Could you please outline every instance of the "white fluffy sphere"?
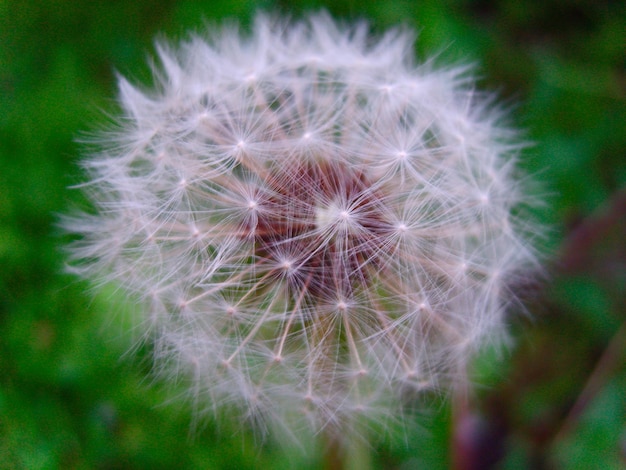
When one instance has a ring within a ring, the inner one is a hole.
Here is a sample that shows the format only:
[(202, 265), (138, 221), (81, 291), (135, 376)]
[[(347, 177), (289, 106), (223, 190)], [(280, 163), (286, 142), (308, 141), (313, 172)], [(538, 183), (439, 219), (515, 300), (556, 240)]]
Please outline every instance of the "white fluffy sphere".
[(465, 376), (464, 368), (476, 349), (503, 336), (503, 311), (513, 298), (506, 285), (535, 259), (515, 210), (524, 201), (514, 164), (520, 146), (513, 131), (500, 124), (501, 113), (488, 96), (477, 93), (466, 68), (414, 64), (411, 32), (395, 30), (372, 41), (365, 24), (345, 28), (321, 13), (301, 22), (281, 23), (259, 15), (250, 36), (243, 37), (231, 26), (212, 33), (209, 39), (195, 37), (177, 47), (159, 47), (162, 68), (155, 91), (141, 91), (120, 79), (122, 112), (116, 130), (100, 135), (101, 149), (84, 162), (90, 180), (85, 186), (95, 210), (72, 217), (66, 224), (69, 231), (82, 236), (71, 247), (75, 271), (98, 282), (113, 281), (143, 306), (145, 328), (155, 345), (157, 367), (173, 377), (186, 377), (190, 394), (202, 410), (229, 407), (267, 424), (277, 424), (297, 435), (304, 429), (342, 434), (362, 423), (396, 420), (406, 393), (448, 389)]

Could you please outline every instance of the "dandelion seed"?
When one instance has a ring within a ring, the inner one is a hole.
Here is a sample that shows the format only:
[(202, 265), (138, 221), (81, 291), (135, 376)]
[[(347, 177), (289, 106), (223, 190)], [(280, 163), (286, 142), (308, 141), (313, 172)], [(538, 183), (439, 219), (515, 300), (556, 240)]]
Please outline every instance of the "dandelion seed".
[(122, 115), (117, 132), (102, 136), (102, 150), (84, 162), (90, 182), (85, 186), (94, 206), (93, 214), (79, 214), (67, 221), (67, 230), (83, 237), (71, 246), (74, 270), (91, 280), (116, 282), (145, 306), (145, 331), (153, 336), (157, 364), (175, 377), (188, 376), (190, 394), (206, 409), (233, 408), (254, 421), (291, 430), (295, 437), (305, 430), (345, 436), (400, 419), (406, 392), (450, 388), (463, 378), (466, 361), (482, 344), (494, 342), (505, 333), (501, 315), (512, 299), (506, 284), (535, 260), (527, 242), (528, 222), (520, 223), (515, 209), (525, 202), (514, 168), (519, 146), (510, 130), (500, 124), (501, 111), (475, 90), (465, 67), (440, 69), (412, 63), (412, 34), (395, 29), (374, 41), (367, 37), (367, 26), (341, 27), (323, 13), (302, 22), (279, 27), (266, 16), (258, 15), (251, 36), (238, 39), (228, 27), (208, 40), (195, 37), (177, 48), (158, 47), (163, 70), (157, 91), (141, 92), (124, 80), (120, 80)]

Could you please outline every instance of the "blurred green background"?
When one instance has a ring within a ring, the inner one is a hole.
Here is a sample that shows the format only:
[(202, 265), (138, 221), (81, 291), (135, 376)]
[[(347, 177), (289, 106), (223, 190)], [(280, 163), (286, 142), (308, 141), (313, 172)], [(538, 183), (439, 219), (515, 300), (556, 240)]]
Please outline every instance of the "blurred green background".
[[(149, 352), (131, 351), (132, 339), (124, 330), (124, 307), (112, 290), (93, 297), (88, 285), (63, 273), (62, 242), (54, 223), (81, 195), (66, 188), (78, 181), (81, 150), (76, 138), (106, 122), (106, 112), (115, 112), (116, 71), (142, 84), (151, 82), (147, 58), (154, 54), (153, 37), (184, 38), (189, 30), (201, 31), (208, 19), (236, 18), (246, 26), (257, 7), (294, 13), (324, 7), (338, 18), (367, 18), (376, 32), (401, 22), (419, 30), (417, 57), (440, 53), (442, 62), (460, 60), (478, 63), (481, 88), (497, 90), (535, 145), (525, 152), (523, 166), (543, 182), (545, 205), (537, 214), (550, 229), (546, 242), (548, 281), (521, 287), (529, 314), (511, 313), (514, 346), (501, 355), (485, 354), (475, 366), (479, 385), (461, 430), (446, 401), (437, 405), (408, 431), (404, 440), (382, 443), (360, 455), (353, 468), (410, 469), (470, 468), (547, 469), (626, 468), (626, 3), (621, 1), (549, 0), (413, 1), (405, 0), (267, 1), (187, 0), (148, 1), (0, 0), (0, 469), (187, 469), (324, 468), (319, 456), (303, 457), (271, 441), (261, 444), (224, 423), (218, 429), (210, 420), (194, 423), (191, 410), (151, 382)], [(461, 432), (470, 443), (464, 451), (451, 443), (452, 434)]]

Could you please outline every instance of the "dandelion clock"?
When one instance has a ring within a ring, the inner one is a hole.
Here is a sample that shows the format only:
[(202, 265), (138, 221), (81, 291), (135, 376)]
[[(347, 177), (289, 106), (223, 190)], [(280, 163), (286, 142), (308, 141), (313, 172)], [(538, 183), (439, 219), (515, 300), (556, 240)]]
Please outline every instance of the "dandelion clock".
[(112, 283), (140, 305), (142, 336), (153, 343), (156, 369), (168, 380), (182, 382), (198, 411), (235, 413), (261, 431), (281, 430), (294, 438), (322, 434), (339, 441), (402, 421), (404, 406), (426, 391), (445, 392), (465, 383), (467, 363), (482, 346), (499, 341), (504, 335), (503, 312), (516, 299), (508, 287), (534, 260), (527, 221), (519, 215), (526, 199), (515, 164), (520, 144), (489, 96), (477, 92), (466, 67), (439, 68), (413, 62), (413, 34), (399, 29), (372, 39), (366, 25), (342, 26), (323, 13), (298, 22), (283, 22), (259, 14), (248, 36), (229, 26), (175, 46), (159, 45), (154, 89), (140, 90), (122, 78), (119, 82), (121, 111), (114, 128), (97, 136), (97, 149), (83, 162), (87, 181), (83, 186), (93, 208), (66, 218), (64, 225), (77, 239), (69, 246), (72, 270), (98, 284)]

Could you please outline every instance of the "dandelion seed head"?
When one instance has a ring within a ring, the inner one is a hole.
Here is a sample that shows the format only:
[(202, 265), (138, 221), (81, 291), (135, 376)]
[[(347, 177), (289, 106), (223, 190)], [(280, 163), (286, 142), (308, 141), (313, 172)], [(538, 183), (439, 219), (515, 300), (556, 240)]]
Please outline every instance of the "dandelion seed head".
[(373, 41), (364, 25), (340, 26), (323, 13), (289, 25), (259, 14), (250, 36), (240, 36), (228, 26), (206, 39), (195, 37), (177, 47), (157, 47), (162, 66), (155, 91), (142, 91), (120, 78), (120, 98), (123, 112), (117, 132), (102, 137), (102, 150), (85, 160), (89, 181), (85, 186), (95, 210), (67, 219), (67, 230), (82, 237), (70, 247), (75, 271), (98, 282), (115, 282), (144, 306), (146, 336), (153, 335), (156, 360), (167, 376), (188, 378), (190, 396), (208, 410), (226, 407), (255, 422), (290, 430), (294, 436), (305, 430), (342, 436), (401, 418), (407, 391), (450, 390), (463, 377), (469, 354), (505, 334), (502, 316), (513, 295), (506, 284), (536, 261), (528, 240), (533, 223), (522, 222), (517, 209), (526, 202), (515, 165), (520, 146), (489, 95), (477, 93), (466, 66), (437, 69), (430, 64), (416, 65), (412, 57), (412, 34), (395, 29)]

